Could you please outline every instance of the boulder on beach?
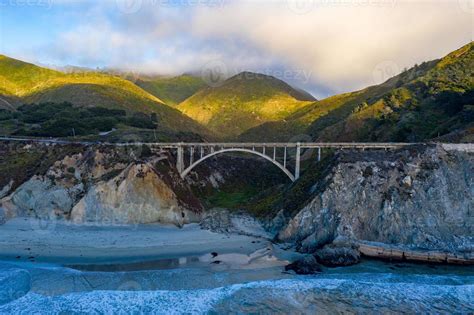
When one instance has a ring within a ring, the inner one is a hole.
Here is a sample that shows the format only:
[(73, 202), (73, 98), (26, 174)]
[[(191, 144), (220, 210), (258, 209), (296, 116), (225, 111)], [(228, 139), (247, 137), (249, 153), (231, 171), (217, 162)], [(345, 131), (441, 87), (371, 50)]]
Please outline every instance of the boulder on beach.
[(360, 254), (356, 247), (348, 246), (339, 246), (330, 244), (332, 245), (327, 245), (321, 249), (316, 251), (315, 255), (317, 262), (325, 266), (329, 267), (348, 266), (356, 264), (360, 262)]
[(313, 255), (308, 255), (286, 266), (285, 269), (287, 271), (294, 271), (296, 274), (305, 275), (313, 274), (322, 272), (322, 268), (321, 267), (318, 263), (316, 259)]

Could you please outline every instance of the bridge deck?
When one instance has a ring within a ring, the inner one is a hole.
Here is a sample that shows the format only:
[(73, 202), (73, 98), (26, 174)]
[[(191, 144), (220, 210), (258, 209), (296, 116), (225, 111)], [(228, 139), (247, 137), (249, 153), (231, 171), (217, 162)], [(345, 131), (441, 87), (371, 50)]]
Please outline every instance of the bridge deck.
[[(54, 139), (44, 139), (21, 137), (0, 137), (0, 141), (16, 141), (28, 143), (35, 142), (39, 143), (62, 144), (97, 145), (115, 146), (119, 147), (130, 146), (139, 146), (146, 145), (155, 150), (171, 150), (176, 152), (176, 168), (183, 178), (199, 164), (209, 158), (223, 153), (232, 152), (244, 152), (254, 154), (266, 159), (278, 167), (293, 181), (299, 180), (301, 169), (301, 159), (302, 155), (316, 149), (316, 156), (318, 161), (321, 161), (323, 149), (335, 149), (382, 150), (396, 149), (416, 145), (424, 145), (421, 143), (356, 143), (332, 142), (325, 143), (311, 142), (257, 143), (258, 142), (232, 143), (221, 142), (213, 143), (186, 143), (182, 142), (174, 143), (157, 143), (134, 142), (120, 143), (98, 142), (75, 141)], [(294, 160), (294, 168), (288, 168), (289, 159)], [(184, 157), (185, 153), (189, 153), (189, 164), (187, 165)], [(287, 151), (294, 151), (294, 156)], [(472, 148), (471, 144), (468, 148)]]
[(342, 142), (303, 142), (299, 143), (295, 142), (270, 142), (266, 143), (248, 142), (243, 143), (233, 142), (218, 142), (214, 143), (200, 142), (193, 143), (177, 142), (173, 143), (151, 142), (126, 142), (118, 143), (104, 142), (78, 141), (55, 139), (46, 139), (22, 137), (0, 137), (0, 141), (36, 142), (41, 143), (71, 144), (90, 145), (126, 146), (138, 146), (145, 145), (153, 147), (167, 148), (190, 147), (205, 147), (228, 148), (260, 148), (264, 147), (279, 148), (294, 148), (299, 147), (303, 149), (320, 148), (351, 149), (349, 148), (360, 149), (395, 149), (415, 145), (419, 145), (422, 143), (394, 143), (390, 142), (384, 143), (360, 143), (350, 142), (346, 143)]

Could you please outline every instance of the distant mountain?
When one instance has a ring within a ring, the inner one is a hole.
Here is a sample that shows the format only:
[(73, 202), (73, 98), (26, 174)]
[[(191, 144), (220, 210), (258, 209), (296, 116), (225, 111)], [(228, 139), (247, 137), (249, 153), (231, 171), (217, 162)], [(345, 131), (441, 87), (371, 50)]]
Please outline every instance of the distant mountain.
[(187, 115), (210, 129), (219, 135), (226, 137), (235, 137), (249, 129), (260, 125), (266, 122), (282, 120), (301, 108), (315, 100), (312, 96), (307, 93), (293, 88), (285, 82), (270, 76), (248, 72), (244, 72), (227, 80), (217, 87), (208, 87), (201, 90), (180, 104), (177, 108)]
[(80, 107), (100, 107), (110, 109), (124, 110), (128, 113), (154, 114), (161, 131), (169, 133), (178, 132), (187, 132), (205, 134), (210, 134), (207, 130), (175, 109), (165, 105), (163, 101), (145, 91), (131, 82), (116, 76), (102, 73), (88, 72), (65, 73), (45, 68), (0, 55), (0, 108), (9, 110), (22, 104), (39, 103), (60, 103), (67, 102)]
[[(309, 94), (273, 77), (249, 72), (244, 72), (225, 81), (218, 87), (207, 87), (201, 79), (188, 75), (173, 78), (114, 75), (110, 73), (77, 70), (67, 73), (41, 67), (0, 55), (0, 134), (29, 134), (48, 135), (50, 131), (58, 135), (69, 134), (75, 121), (80, 120), (75, 129), (82, 134), (96, 134), (113, 128), (127, 134), (145, 130), (149, 138), (166, 140), (214, 138), (218, 137), (229, 140), (252, 141), (286, 141), (305, 134), (314, 141), (390, 141), (411, 142), (433, 140), (474, 142), (474, 43), (472, 42), (440, 59), (423, 63), (403, 72), (380, 85), (372, 86), (359, 91), (337, 95), (318, 101)], [(45, 107), (32, 109), (20, 105), (32, 103)], [(174, 108), (164, 104), (179, 104)]]
[(194, 94), (200, 89), (205, 87), (206, 83), (200, 78), (195, 76), (185, 74), (177, 77), (141, 77), (134, 83), (144, 90), (164, 101), (167, 105), (176, 106), (183, 101)]
[(240, 140), (284, 141), (296, 135), (305, 134), (317, 141), (422, 141), (439, 137), (452, 141), (474, 141), (474, 100), (473, 96), (474, 84), (474, 44), (471, 43), (441, 59), (418, 65), (392, 78), (380, 85), (370, 87), (360, 91), (338, 95), (310, 104), (296, 112), (284, 121), (267, 123), (249, 130), (240, 136)]

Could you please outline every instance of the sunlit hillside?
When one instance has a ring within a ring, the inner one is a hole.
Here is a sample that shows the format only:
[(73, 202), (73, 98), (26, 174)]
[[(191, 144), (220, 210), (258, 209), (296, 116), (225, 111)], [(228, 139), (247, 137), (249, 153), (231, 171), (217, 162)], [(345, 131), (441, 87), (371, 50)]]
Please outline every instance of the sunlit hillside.
[(314, 101), (313, 97), (306, 93), (296, 90), (281, 80), (266, 75), (244, 72), (227, 80), (217, 87), (208, 87), (198, 92), (178, 106), (182, 112), (215, 132), (228, 137), (235, 137), (249, 129), (270, 121), (283, 120), (297, 110)]
[(367, 88), (360, 91), (338, 95), (313, 103), (303, 108), (284, 121), (268, 123), (250, 130), (242, 135), (241, 139), (285, 140), (299, 134), (305, 134), (315, 140), (328, 141), (420, 141), (440, 136), (453, 137), (458, 140), (467, 141), (472, 138), (474, 117), (473, 104), (474, 74), (474, 44), (471, 43), (441, 59), (423, 63), (408, 70), (380, 85)]
[(0, 89), (1, 97), (0, 108), (11, 110), (23, 104), (60, 103), (67, 102), (79, 107), (97, 107), (124, 110), (128, 113), (156, 114), (157, 123), (161, 130), (172, 132), (191, 132), (203, 134), (209, 134), (206, 130), (192, 120), (171, 107), (164, 105), (163, 101), (145, 91), (131, 82), (116, 76), (101, 73), (89, 72), (67, 73), (51, 70), (4, 56), (0, 56)]

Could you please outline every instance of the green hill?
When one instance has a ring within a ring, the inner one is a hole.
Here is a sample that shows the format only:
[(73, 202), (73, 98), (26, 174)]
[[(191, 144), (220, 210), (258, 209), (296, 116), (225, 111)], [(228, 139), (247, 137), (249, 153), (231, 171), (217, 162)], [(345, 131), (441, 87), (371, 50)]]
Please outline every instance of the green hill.
[(148, 115), (155, 114), (159, 130), (168, 134), (185, 132), (186, 133), (197, 133), (206, 136), (210, 134), (207, 130), (175, 109), (165, 105), (163, 101), (145, 91), (131, 82), (116, 76), (101, 73), (89, 72), (65, 73), (44, 68), (0, 55), (0, 104), (0, 108), (9, 110), (20, 105), (33, 103), (38, 104), (54, 102), (59, 103), (67, 102), (79, 107), (97, 107), (111, 109), (123, 110), (132, 116), (136, 113), (142, 113)]
[[(141, 101), (140, 103), (146, 103), (142, 110), (152, 111), (152, 109), (158, 103), (164, 104), (164, 102), (136, 86), (132, 83), (119, 77), (113, 76), (106, 74), (91, 72), (64, 73), (57, 71), (48, 69), (0, 55), (0, 81), (2, 94), (19, 97), (27, 101), (36, 102), (42, 101), (47, 98), (49, 93), (53, 93), (55, 97), (66, 98), (77, 106), (100, 105), (93, 103), (103, 101), (104, 98), (112, 98), (108, 105), (113, 105), (125, 109), (136, 110), (136, 108), (127, 108), (132, 102)], [(90, 96), (85, 98), (83, 94), (90, 91)], [(100, 101), (96, 101), (95, 97), (99, 97)], [(56, 90), (63, 90), (59, 92)]]
[(452, 141), (472, 141), (474, 132), (474, 102), (473, 98), (474, 80), (474, 44), (471, 43), (441, 59), (421, 64), (410, 69), (380, 85), (367, 88), (360, 91), (338, 95), (313, 103), (301, 109), (283, 121), (265, 124), (252, 129), (241, 135), (240, 140), (264, 139), (268, 141), (284, 141), (298, 134), (306, 134), (317, 141), (422, 141), (442, 136), (447, 137)]
[[(88, 130), (95, 133), (111, 128), (118, 128), (117, 134), (144, 133), (163, 139), (199, 139), (199, 135), (212, 139), (210, 130), (223, 138), (250, 141), (286, 141), (298, 135), (307, 135), (317, 141), (423, 141), (433, 139), (442, 139), (448, 141), (474, 141), (474, 43), (471, 42), (441, 59), (423, 63), (403, 72), (384, 83), (354, 92), (337, 95), (318, 101), (304, 91), (300, 91), (273, 77), (247, 72), (242, 73), (227, 80), (219, 87), (203, 87), (202, 80), (186, 75), (174, 78), (158, 78), (144, 77), (137, 81), (137, 85), (119, 76), (89, 71), (66, 73), (44, 68), (0, 55), (0, 133), (45, 134), (52, 130), (57, 134), (61, 134), (61, 127), (65, 127), (61, 117), (68, 117), (68, 128), (76, 120), (82, 120), (77, 125), (77, 129), (86, 135)], [(32, 109), (21, 105), (32, 103), (45, 107)], [(183, 100), (175, 109), (163, 103), (175, 104)], [(76, 113), (77, 106), (82, 108)]]
[(206, 86), (206, 83), (201, 78), (189, 75), (183, 75), (175, 77), (163, 77), (151, 78), (143, 77), (135, 81), (135, 84), (142, 88), (144, 90), (164, 101), (167, 105), (176, 106), (183, 101), (197, 92), (197, 91)]
[(178, 107), (182, 112), (220, 135), (227, 137), (234, 137), (249, 129), (267, 122), (282, 120), (314, 100), (309, 94), (297, 90), (280, 80), (270, 76), (248, 72), (244, 72), (227, 80), (220, 87), (208, 87), (201, 90), (183, 102)]

